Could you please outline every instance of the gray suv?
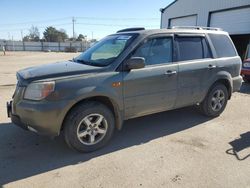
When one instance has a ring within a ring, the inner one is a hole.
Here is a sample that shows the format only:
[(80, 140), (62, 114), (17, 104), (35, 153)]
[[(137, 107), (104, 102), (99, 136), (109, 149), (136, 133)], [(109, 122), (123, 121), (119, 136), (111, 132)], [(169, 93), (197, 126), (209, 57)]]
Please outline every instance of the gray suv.
[(7, 103), (7, 112), (13, 123), (27, 130), (33, 131), (41, 135), (56, 136), (62, 133), (67, 144), (72, 148), (81, 152), (89, 152), (101, 148), (111, 139), (115, 129), (121, 130), (124, 120), (169, 110), (196, 105), (205, 116), (216, 117), (222, 113), (233, 92), (238, 91), (243, 83), (240, 74), (242, 62), (227, 32), (212, 28), (203, 28), (199, 27), (187, 28), (178, 27), (169, 29), (147, 30), (143, 28), (132, 28), (122, 30), (103, 39), (77, 57), (72, 60), (35, 67), (28, 68), (17, 72), (18, 83), (12, 101)]

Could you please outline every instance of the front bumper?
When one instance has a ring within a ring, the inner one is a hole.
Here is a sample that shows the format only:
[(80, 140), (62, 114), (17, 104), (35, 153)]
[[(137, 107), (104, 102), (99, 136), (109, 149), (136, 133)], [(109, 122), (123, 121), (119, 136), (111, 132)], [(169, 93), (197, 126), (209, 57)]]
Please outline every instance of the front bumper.
[(19, 117), (12, 114), (12, 101), (8, 102), (7, 103), (7, 114), (9, 118), (11, 118), (12, 123), (13, 123), (21, 128), (25, 130), (29, 130), (28, 129), (27, 125), (26, 127), (25, 124), (22, 123)]
[(34, 101), (22, 100), (17, 103), (13, 101), (8, 102), (7, 105), (7, 113), (9, 118), (10, 116), (12, 123), (13, 123), (23, 129), (32, 131), (37, 133), (38, 134), (48, 136), (53, 136), (51, 137), (58, 136), (60, 133), (61, 127), (68, 108), (67, 107), (68, 101), (48, 102), (38, 102)]
[(241, 86), (243, 81), (242, 76), (239, 76), (234, 78), (233, 77), (232, 82), (233, 85), (232, 92), (234, 92), (240, 91)]

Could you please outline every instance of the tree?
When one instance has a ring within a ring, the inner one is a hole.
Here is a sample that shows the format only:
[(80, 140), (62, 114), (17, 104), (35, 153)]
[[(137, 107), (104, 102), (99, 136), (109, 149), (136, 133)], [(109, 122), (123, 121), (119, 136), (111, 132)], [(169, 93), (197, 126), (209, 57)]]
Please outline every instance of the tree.
[(79, 35), (76, 40), (77, 41), (84, 41), (86, 37), (87, 36), (82, 35), (84, 34), (79, 34)]
[(97, 39), (91, 39), (90, 42), (92, 43), (96, 43), (97, 41)]
[(25, 41), (29, 41), (36, 42), (40, 40), (40, 33), (38, 28), (34, 26), (32, 26), (29, 30), (29, 35), (27, 35), (22, 39)]
[(67, 36), (66, 31), (61, 29), (62, 30), (57, 30), (56, 28), (49, 26), (51, 27), (47, 27), (43, 33), (44, 37), (45, 40), (49, 42), (63, 42), (66, 41), (64, 40), (68, 38), (68, 34)]

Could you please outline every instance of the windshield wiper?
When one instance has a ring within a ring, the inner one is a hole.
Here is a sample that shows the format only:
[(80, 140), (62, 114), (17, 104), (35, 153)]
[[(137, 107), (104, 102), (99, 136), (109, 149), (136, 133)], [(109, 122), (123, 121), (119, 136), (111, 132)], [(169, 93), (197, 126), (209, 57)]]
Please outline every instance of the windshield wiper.
[(94, 66), (102, 67), (104, 66), (100, 64), (95, 62), (90, 62), (80, 59), (74, 59), (73, 57), (73, 61), (76, 62), (87, 65)]
[(83, 63), (81, 64), (91, 65), (91, 63), (83, 60), (81, 59), (77, 59), (73, 58), (73, 61), (76, 62)]

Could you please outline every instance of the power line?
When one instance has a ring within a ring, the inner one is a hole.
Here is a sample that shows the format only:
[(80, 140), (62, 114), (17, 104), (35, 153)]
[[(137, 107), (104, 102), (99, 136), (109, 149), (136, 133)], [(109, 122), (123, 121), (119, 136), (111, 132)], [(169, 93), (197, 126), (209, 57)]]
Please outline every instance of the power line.
[[(37, 26), (38, 29), (42, 29), (46, 28), (50, 26), (59, 26), (70, 25), (72, 24), (73, 30), (73, 36), (76, 34), (74, 34), (75, 32), (75, 25), (81, 25), (96, 26), (113, 27), (138, 27), (138, 25), (118, 24), (105, 24), (93, 23), (89, 23), (77, 22), (77, 24), (75, 18), (73, 18), (72, 21), (72, 23), (68, 23), (58, 24), (52, 24), (45, 26)], [(15, 29), (0, 29), (0, 32), (13, 31), (28, 30), (31, 28), (19, 28)], [(159, 27), (159, 25), (149, 25), (139, 24), (145, 27)]]
[(128, 18), (108, 18), (92, 17), (75, 17), (78, 19), (85, 19), (100, 20), (106, 20), (119, 21), (124, 20), (128, 21), (129, 20), (133, 21), (144, 20), (146, 21), (151, 20), (155, 20), (159, 21), (159, 18), (130, 18), (132, 17)]
[[(73, 23), (65, 23), (61, 24), (49, 24), (46, 26), (37, 26), (38, 29), (42, 29), (52, 26), (59, 26), (70, 25)], [(24, 30), (28, 30), (31, 28), (19, 28), (15, 29), (2, 29), (4, 30), (0, 29), (0, 32), (17, 31)]]
[(69, 17), (63, 17), (65, 18), (60, 18), (47, 20), (33, 21), (22, 22), (16, 23), (4, 24), (0, 24), (0, 26), (4, 26), (19, 25), (32, 24), (37, 23), (41, 23), (52, 22), (68, 19), (72, 19)]
[[(147, 21), (151, 20), (152, 22), (152, 20), (159, 21), (159, 18), (108, 18), (92, 17), (73, 17), (76, 19), (80, 19), (97, 20), (102, 20), (119, 21), (125, 21), (123, 20), (130, 21), (136, 21), (140, 20), (143, 21), (141, 20)], [(59, 21), (72, 19), (70, 18), (72, 17), (65, 17), (63, 18), (59, 18), (46, 20), (32, 21), (22, 22), (16, 23), (0, 24), (0, 26), (4, 26), (21, 25), (30, 24), (43, 23)]]
[[(88, 25), (97, 26), (101, 26), (116, 27), (138, 27), (138, 25), (133, 25), (119, 24), (105, 24), (91, 23), (86, 23), (78, 22), (75, 24), (80, 25)], [(145, 27), (159, 27), (159, 25), (142, 25)]]

